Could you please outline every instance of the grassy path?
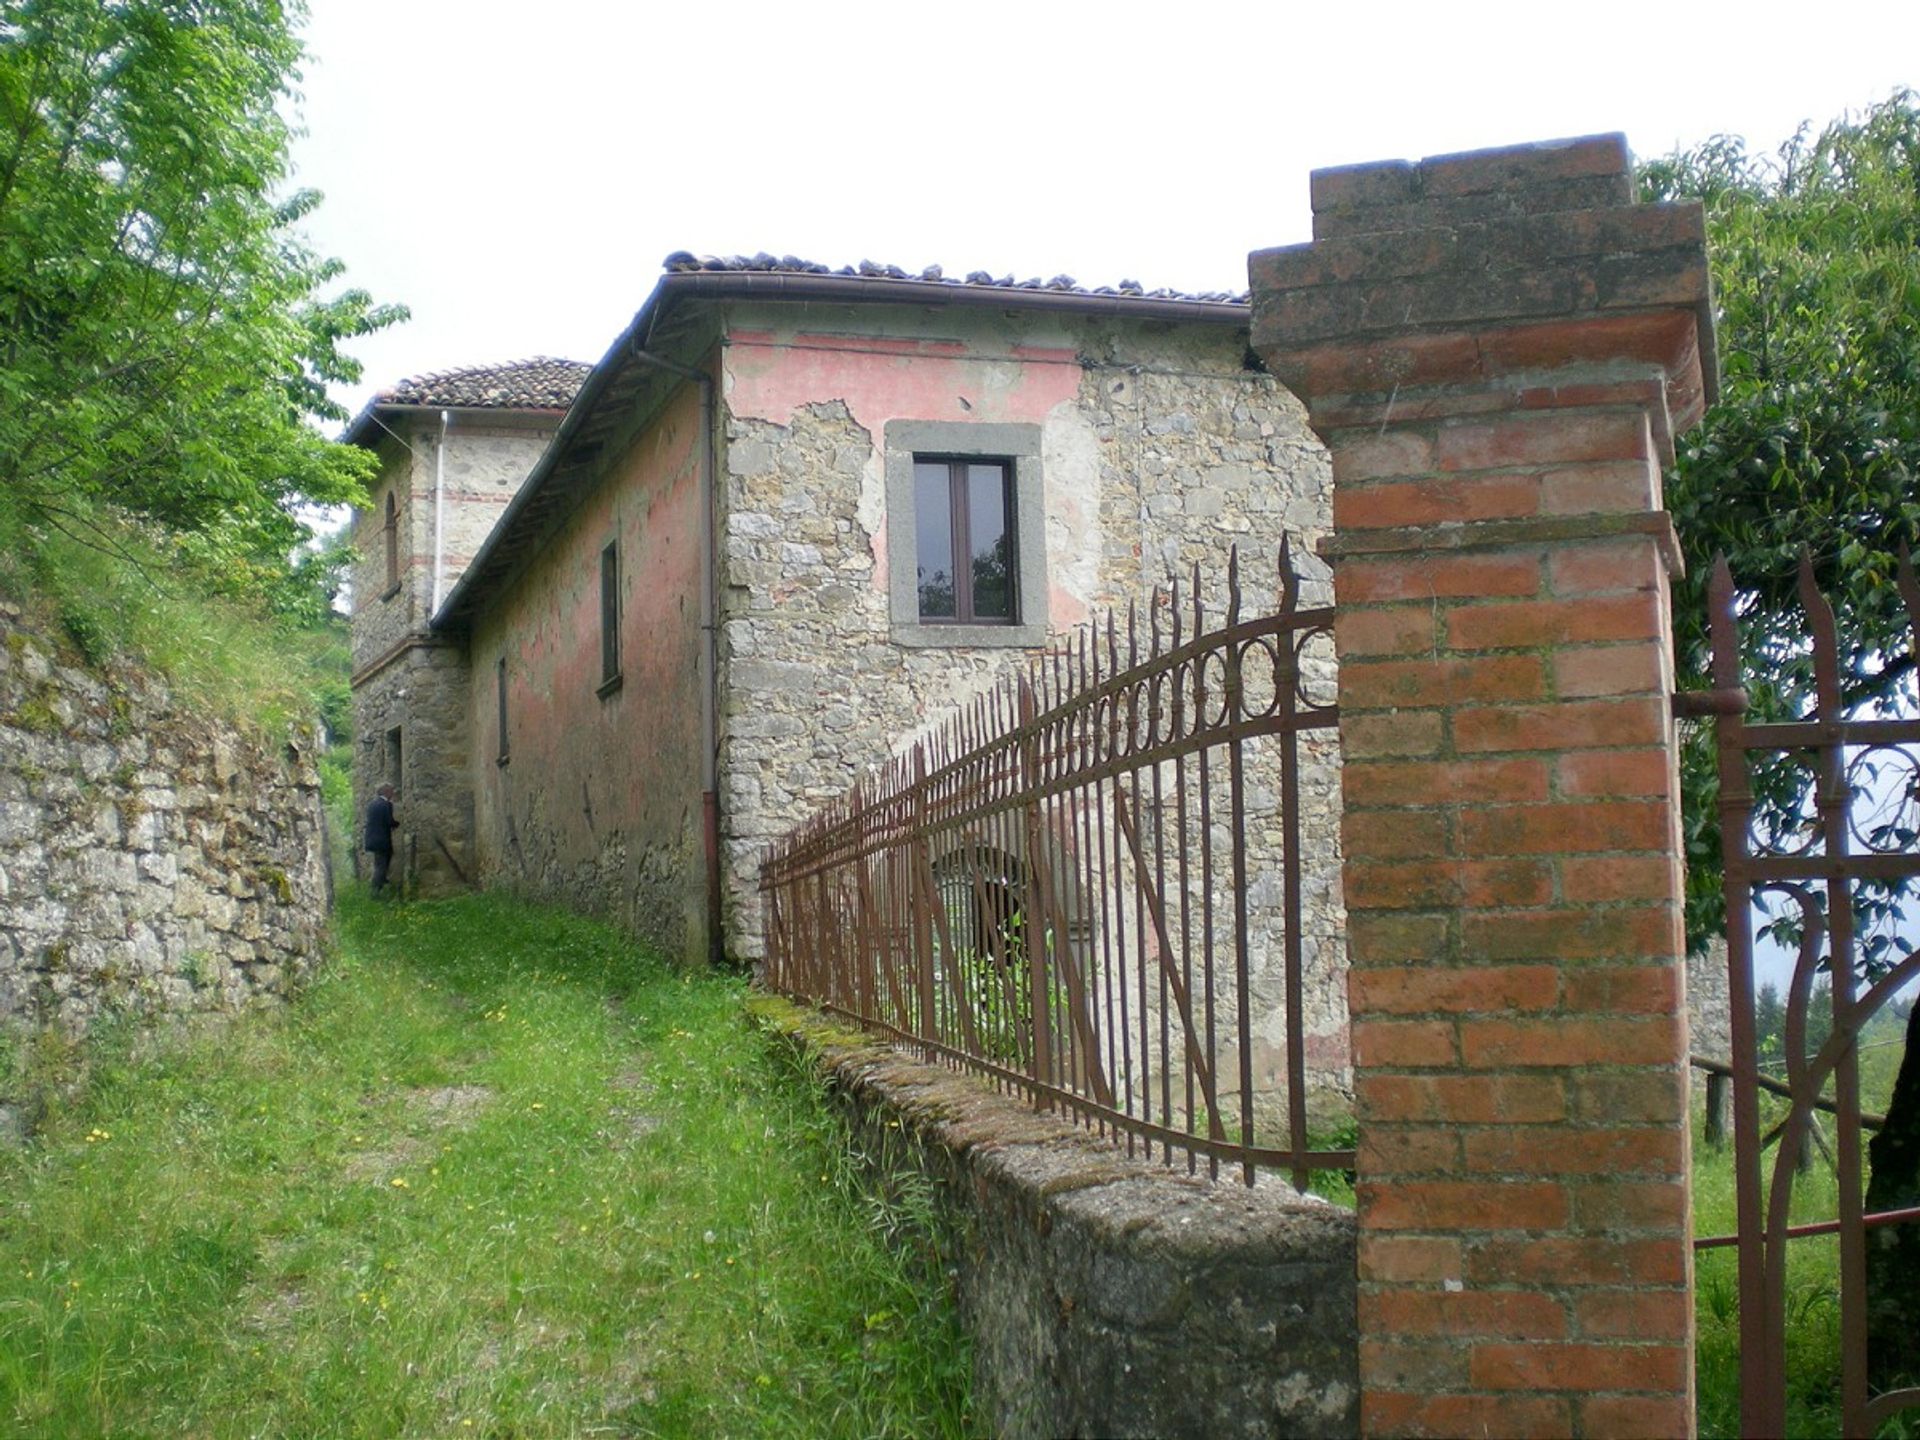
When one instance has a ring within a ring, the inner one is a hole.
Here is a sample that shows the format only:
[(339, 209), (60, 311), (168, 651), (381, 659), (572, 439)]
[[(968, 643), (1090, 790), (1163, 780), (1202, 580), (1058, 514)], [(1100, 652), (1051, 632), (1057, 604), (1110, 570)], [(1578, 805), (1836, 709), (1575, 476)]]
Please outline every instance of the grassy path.
[(772, 1069), (741, 1022), (737, 981), (672, 975), (603, 927), (553, 912), (487, 898), (402, 907), (343, 906), (338, 960), (300, 1005), (137, 1060), (103, 1061), (83, 1101), (54, 1111), (34, 1145), (0, 1155), (0, 1432), (25, 1435), (358, 1436), (861, 1436), (965, 1434), (966, 1354), (938, 1279), (893, 1259), (838, 1155), (815, 1096)]

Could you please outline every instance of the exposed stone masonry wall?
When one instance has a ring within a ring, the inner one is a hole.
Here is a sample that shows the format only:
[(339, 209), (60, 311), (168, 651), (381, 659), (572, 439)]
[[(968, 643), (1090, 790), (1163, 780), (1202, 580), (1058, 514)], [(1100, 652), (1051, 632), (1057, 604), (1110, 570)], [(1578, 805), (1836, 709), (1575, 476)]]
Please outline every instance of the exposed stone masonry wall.
[(56, 1026), (76, 1035), (110, 1014), (156, 1015), (228, 1010), (288, 996), (317, 964), (329, 895), (319, 781), (307, 738), (272, 748), (173, 702), (161, 684), (124, 672), (106, 679), (65, 662), (54, 645), (24, 627), (18, 608), (0, 600), (0, 1026)]
[[(885, 515), (883, 425), (890, 418), (1017, 420), (1029, 374), (1046, 365), (1071, 367), (1060, 399), (1040, 409), (1047, 529), (1049, 630), (1057, 640), (1094, 614), (1125, 608), (1198, 565), (1213, 624), (1224, 610), (1226, 556), (1238, 545), (1247, 614), (1274, 604), (1279, 546), (1289, 532), (1307, 580), (1303, 604), (1331, 598), (1311, 549), (1327, 522), (1329, 471), (1296, 401), (1269, 377), (1244, 368), (1244, 333), (1077, 322), (1073, 335), (1021, 335), (1004, 320), (964, 358), (914, 356), (920, 370), (944, 371), (969, 398), (966, 414), (919, 414), (920, 394), (816, 401), (776, 421), (730, 412), (722, 538), (723, 795), (728, 943), (736, 955), (759, 958), (762, 944), (758, 870), (768, 843), (831, 800), (897, 745), (1034, 658), (1029, 648), (903, 646), (895, 641), (883, 574), (884, 526), (914, 519)], [(1309, 1068), (1343, 1088), (1347, 1063), (1337, 856), (1337, 746), (1325, 731), (1303, 743), (1304, 937)], [(1261, 863), (1251, 919), (1256, 944), (1253, 1071), (1257, 1090), (1274, 1091), (1285, 1072), (1279, 866)], [(1278, 765), (1253, 764), (1248, 795), (1249, 850), (1255, 858), (1280, 854)]]
[(749, 1002), (770, 1041), (807, 1072), (821, 1074), (853, 1133), (854, 1150), (884, 1185), (914, 1175), (933, 1182), (964, 1325), (972, 1340), (975, 1411), (983, 1431), (1002, 1436), (1196, 1436), (1286, 1440), (1354, 1435), (1358, 1430), (1354, 1223), (1352, 1212), (1270, 1180), (1252, 1189), (1205, 1180), (1139, 1157), (969, 1077), (922, 1063), (772, 996)]

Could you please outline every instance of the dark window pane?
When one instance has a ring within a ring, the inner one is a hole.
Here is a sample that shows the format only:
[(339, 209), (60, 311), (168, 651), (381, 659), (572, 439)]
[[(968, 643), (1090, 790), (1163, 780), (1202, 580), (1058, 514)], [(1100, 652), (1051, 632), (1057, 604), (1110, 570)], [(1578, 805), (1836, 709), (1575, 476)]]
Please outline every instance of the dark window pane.
[(915, 502), (918, 614), (923, 618), (952, 618), (956, 616), (950, 468), (946, 463), (915, 462)]
[(968, 536), (971, 552), (973, 611), (976, 618), (1007, 620), (1013, 619), (1013, 533), (1009, 520), (1009, 488), (1005, 470), (1001, 465), (973, 464), (968, 466)]
[(620, 674), (618, 554), (617, 542), (604, 547), (601, 556), (601, 612), (603, 681), (609, 681)]

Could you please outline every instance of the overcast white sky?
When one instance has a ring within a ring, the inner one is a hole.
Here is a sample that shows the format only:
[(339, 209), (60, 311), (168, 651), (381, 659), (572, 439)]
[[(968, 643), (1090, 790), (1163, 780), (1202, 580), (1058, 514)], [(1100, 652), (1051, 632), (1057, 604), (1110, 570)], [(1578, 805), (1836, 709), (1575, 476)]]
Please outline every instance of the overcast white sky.
[(546, 353), (596, 361), (647, 295), (668, 252), (794, 254), (834, 266), (863, 260), (1109, 284), (1125, 278), (1188, 290), (1243, 289), (1248, 250), (1309, 239), (1308, 172), (1319, 167), (1619, 129), (1642, 157), (1729, 132), (1769, 149), (1806, 118), (1820, 123), (1920, 81), (1920, 2), (1841, 0), (1837, 3), (1337, 4), (1187, 0), (1149, 7), (1036, 0), (937, 7), (898, 3), (647, 5), (581, 0), (312, 0), (296, 181), (327, 195), (307, 229), (319, 248), (348, 262), (350, 282), (413, 308), (412, 323), (358, 344), (368, 381), (340, 398), (349, 404), (409, 373)]

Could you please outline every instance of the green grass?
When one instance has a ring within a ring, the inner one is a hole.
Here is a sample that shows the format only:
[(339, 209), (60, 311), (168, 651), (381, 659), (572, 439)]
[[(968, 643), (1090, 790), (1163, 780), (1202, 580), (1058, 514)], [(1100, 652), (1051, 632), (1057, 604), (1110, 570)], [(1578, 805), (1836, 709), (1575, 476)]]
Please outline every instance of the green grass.
[(324, 702), (334, 723), (344, 718), (348, 658), (344, 622), (304, 627), (272, 618), (258, 600), (218, 593), (221, 581), (172, 538), (101, 512), (67, 530), (30, 527), (0, 502), (0, 596), (24, 603), (37, 630), (66, 646), (67, 658), (100, 668), (114, 661), (129, 661), (164, 676), (183, 708), (214, 713), (243, 727), (278, 737), (292, 719), (310, 719)]
[(738, 980), (671, 973), (593, 922), (492, 897), (385, 908), (351, 896), (339, 914), (338, 959), (297, 1006), (132, 1058), (98, 1057), (83, 1097), (54, 1107), (38, 1140), (0, 1163), (0, 1430), (29, 1435), (356, 1436), (955, 1435), (967, 1432), (967, 1355), (936, 1260), (898, 1258), (884, 1240), (889, 1218), (858, 1188), (819, 1096), (775, 1067), (743, 1023)]
[[(1840, 1435), (1840, 1347), (1837, 1238), (1813, 1237), (1790, 1242), (1786, 1290), (1787, 1433), (1798, 1436)], [(1696, 1371), (1698, 1428), (1704, 1438), (1739, 1436), (1739, 1326), (1736, 1253), (1729, 1247), (1696, 1254)], [(1711, 1150), (1704, 1139), (1704, 1112), (1697, 1109), (1694, 1139), (1693, 1220), (1697, 1237), (1736, 1232), (1732, 1146)], [(1838, 1191), (1834, 1170), (1817, 1151), (1812, 1170), (1795, 1176), (1790, 1207), (1793, 1225), (1831, 1219), (1838, 1214)], [(1861, 1102), (1868, 1111), (1884, 1111), (1902, 1052), (1897, 1044), (1864, 1049), (1861, 1055)], [(1920, 1435), (1914, 1415), (1894, 1417), (1879, 1433), (1890, 1438)], [(1883, 1014), (1864, 1038), (1869, 1042), (1900, 1037), (1903, 1025)], [(1762, 1128), (1770, 1128), (1786, 1111), (1785, 1101), (1762, 1097)], [(1778, 1150), (1770, 1146), (1762, 1169), (1763, 1205)], [(1831, 1117), (1821, 1119), (1831, 1144)]]

